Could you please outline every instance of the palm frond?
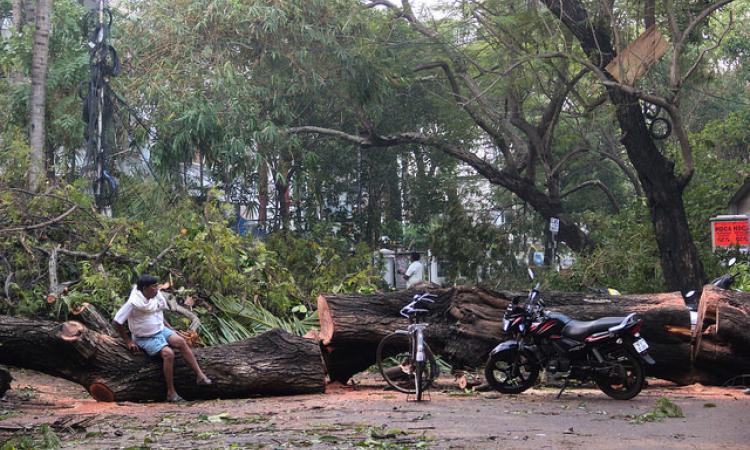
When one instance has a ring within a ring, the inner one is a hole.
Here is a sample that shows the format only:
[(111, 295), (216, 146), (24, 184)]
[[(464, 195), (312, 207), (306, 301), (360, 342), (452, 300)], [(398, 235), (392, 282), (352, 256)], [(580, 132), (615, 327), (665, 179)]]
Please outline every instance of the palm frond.
[(206, 340), (209, 344), (235, 342), (272, 329), (282, 329), (290, 333), (301, 336), (318, 327), (317, 312), (301, 320), (293, 316), (285, 318), (277, 316), (259, 304), (230, 297), (216, 295), (212, 298), (212, 302), (220, 312), (215, 316), (217, 324), (216, 330), (205, 330)]

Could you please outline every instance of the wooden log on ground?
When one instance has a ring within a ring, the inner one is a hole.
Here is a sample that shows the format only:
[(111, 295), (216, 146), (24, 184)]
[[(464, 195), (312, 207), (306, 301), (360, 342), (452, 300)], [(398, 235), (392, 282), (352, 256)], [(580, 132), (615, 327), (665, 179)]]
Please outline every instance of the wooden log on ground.
[[(720, 327), (716, 339), (703, 339), (702, 347), (711, 346), (711, 351), (694, 351), (696, 337), (691, 334), (689, 313), (679, 293), (618, 296), (595, 296), (579, 293), (544, 292), (543, 296), (548, 309), (561, 312), (577, 320), (591, 320), (608, 316), (622, 316), (635, 311), (645, 321), (641, 334), (648, 340), (657, 365), (647, 368), (650, 375), (684, 384), (699, 382), (706, 384), (722, 384), (731, 376), (750, 372), (749, 337), (750, 294), (716, 290), (713, 301), (726, 319), (726, 327)], [(393, 293), (367, 296), (343, 295), (326, 295), (318, 297), (318, 310), (321, 326), (320, 335), (331, 380), (346, 382), (348, 378), (373, 364), (377, 344), (387, 333), (407, 326), (407, 321), (399, 315), (400, 308), (410, 301), (416, 291), (402, 291)], [(484, 364), (489, 351), (505, 338), (501, 334), (502, 317), (509, 301), (516, 296), (527, 296), (522, 292), (495, 292), (478, 288), (460, 287), (430, 291), (437, 295), (436, 303), (427, 307), (430, 311), (426, 336), (431, 348), (457, 369), (478, 367)], [(707, 321), (713, 309), (706, 313)]]
[[(163, 401), (166, 394), (161, 358), (130, 353), (121, 340), (89, 330), (78, 321), (59, 323), (23, 318), (0, 316), (0, 363), (39, 371), (70, 380), (83, 386), (98, 401)], [(297, 337), (280, 330), (273, 330), (246, 340), (226, 345), (195, 349), (195, 355), (204, 371), (214, 381), (212, 386), (198, 386), (195, 382), (195, 375), (179, 354), (175, 360), (175, 386), (179, 394), (187, 399), (240, 398), (254, 396), (317, 393), (325, 391), (325, 372), (319, 345), (311, 340)]]
[(750, 374), (750, 369), (746, 363), (750, 358), (750, 293), (742, 293), (720, 289), (712, 285), (706, 285), (703, 290), (700, 300), (697, 323), (702, 325), (693, 329), (691, 345), (692, 357), (695, 365), (701, 368), (710, 368), (717, 373), (719, 380), (723, 380), (722, 384), (737, 376)]
[(6, 392), (10, 389), (10, 385), (12, 380), (12, 377), (9, 371), (5, 367), (0, 367), (0, 398), (2, 398)]

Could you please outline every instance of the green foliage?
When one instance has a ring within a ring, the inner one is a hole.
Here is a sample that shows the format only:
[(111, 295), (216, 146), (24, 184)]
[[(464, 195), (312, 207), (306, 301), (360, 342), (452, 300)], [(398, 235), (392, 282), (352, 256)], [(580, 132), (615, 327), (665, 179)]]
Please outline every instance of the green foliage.
[[(26, 175), (28, 173), (30, 149), (27, 137), (22, 131), (20, 127), (13, 126), (9, 126), (4, 130), (0, 127), (0, 175), (9, 186), (20, 187), (25, 185)], [(0, 99), (0, 120), (2, 120), (3, 101)]]
[(296, 314), (282, 316), (274, 314), (259, 304), (255, 303), (251, 300), (243, 300), (236, 298), (229, 298), (214, 294), (212, 298), (212, 304), (220, 311), (203, 324), (207, 344), (214, 345), (238, 341), (275, 328), (282, 329), (292, 334), (303, 335), (310, 330), (318, 327), (318, 318), (316, 313), (304, 315), (302, 319), (298, 318)]
[(647, 422), (660, 422), (667, 418), (681, 418), (685, 417), (681, 408), (666, 397), (660, 397), (657, 401), (655, 408), (651, 411), (635, 417), (632, 421), (634, 423), (641, 424)]
[[(54, 5), (51, 26), (53, 31), (50, 35), (49, 52), (49, 64), (47, 78), (47, 120), (45, 132), (47, 142), (55, 148), (63, 147), (68, 151), (81, 146), (83, 141), (83, 123), (80, 119), (80, 108), (81, 101), (77, 93), (79, 83), (84, 79), (88, 65), (88, 52), (83, 43), (79, 25), (79, 18), (83, 15), (84, 9), (76, 0), (57, 0)], [(28, 98), (30, 90), (31, 52), (34, 28), (33, 23), (24, 25), (20, 33), (13, 33), (6, 39), (0, 39), (0, 124), (0, 133), (7, 132), (3, 129), (7, 124), (9, 130), (15, 126), (23, 129), (27, 126), (28, 114)]]
[(528, 249), (524, 247), (525, 239), (514, 239), (510, 236), (527, 236), (526, 223), (522, 216), (509, 217), (508, 223), (502, 226), (495, 225), (487, 218), (476, 218), (469, 214), (457, 200), (448, 203), (444, 214), (432, 222), (429, 232), (429, 246), (441, 265), (441, 269), (449, 282), (460, 284), (471, 284), (476, 282), (493, 287), (513, 288), (527, 285), (527, 278), (525, 272), (523, 258), (519, 261), (518, 254), (523, 255)]
[[(2, 192), (0, 229), (37, 223), (46, 218), (59, 216), (72, 205), (80, 205), (67, 219), (22, 235), (23, 241), (12, 234), (0, 234), (0, 252), (7, 260), (0, 262), (0, 272), (7, 276), (5, 262), (15, 275), (10, 302), (0, 302), (1, 312), (39, 316), (63, 321), (71, 309), (86, 301), (110, 315), (121, 305), (139, 274), (149, 272), (170, 283), (177, 297), (183, 299), (190, 295), (202, 300), (195, 309), (204, 324), (205, 340), (211, 344), (235, 341), (272, 328), (281, 328), (300, 335), (315, 326), (318, 317), (312, 312), (316, 296), (323, 292), (349, 292), (372, 293), (377, 275), (373, 269), (371, 251), (364, 245), (357, 246), (351, 255), (348, 241), (320, 232), (319, 237), (281, 233), (271, 237), (268, 244), (238, 235), (229, 228), (223, 208), (210, 197), (198, 215), (196, 204), (150, 204), (146, 221), (95, 216), (87, 210), (92, 200), (72, 186), (65, 186), (46, 195), (34, 196), (19, 190)], [(44, 300), (49, 292), (47, 255), (57, 245), (69, 252), (57, 254), (59, 282), (76, 281), (52, 304)]]
[(317, 230), (303, 235), (290, 232), (280, 232), (272, 234), (268, 241), (268, 247), (278, 255), (279, 261), (293, 273), (298, 284), (308, 299), (315, 299), (320, 293), (357, 293), (368, 294), (373, 292), (378, 275), (373, 265), (372, 251), (363, 243), (353, 247), (346, 239), (330, 235), (323, 226)]
[(590, 214), (587, 220), (595, 231), (592, 236), (600, 245), (589, 254), (577, 256), (576, 262), (569, 271), (549, 273), (546, 282), (557, 290), (582, 291), (592, 287), (610, 287), (624, 293), (660, 292), (664, 290), (663, 280), (659, 263), (658, 251), (653, 236), (653, 227), (649, 219), (648, 212), (643, 205), (635, 204), (616, 215), (606, 216)]

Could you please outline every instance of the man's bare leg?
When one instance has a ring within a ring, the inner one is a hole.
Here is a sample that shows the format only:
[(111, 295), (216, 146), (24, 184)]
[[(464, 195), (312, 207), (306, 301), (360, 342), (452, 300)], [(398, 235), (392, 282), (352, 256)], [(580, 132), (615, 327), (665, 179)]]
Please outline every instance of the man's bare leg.
[(196, 374), (198, 384), (202, 384), (206, 385), (211, 384), (211, 380), (207, 377), (200, 367), (196, 359), (192, 350), (185, 339), (175, 333), (168, 337), (168, 342), (170, 346), (179, 350), (188, 364)]
[(174, 386), (174, 360), (175, 356), (173, 350), (168, 346), (166, 346), (159, 351), (163, 361), (163, 370), (165, 381), (167, 388), (167, 401), (173, 401), (179, 399)]

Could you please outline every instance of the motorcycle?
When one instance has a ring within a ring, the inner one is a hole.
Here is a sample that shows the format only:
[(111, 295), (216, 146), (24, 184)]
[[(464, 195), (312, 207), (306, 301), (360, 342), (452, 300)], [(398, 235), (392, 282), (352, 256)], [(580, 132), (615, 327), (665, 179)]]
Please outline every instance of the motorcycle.
[[(516, 394), (523, 392), (535, 384), (541, 370), (564, 381), (557, 398), (561, 396), (571, 380), (587, 381), (592, 379), (606, 395), (619, 400), (628, 400), (639, 394), (645, 383), (644, 363), (651, 365), (656, 364), (648, 352), (649, 344), (639, 335), (643, 323), (634, 312), (624, 317), (606, 317), (591, 321), (574, 320), (561, 313), (547, 310), (539, 291), (540, 286), (538, 282), (530, 291), (526, 303), (522, 304), (523, 297), (515, 297), (508, 306), (503, 319), (503, 332), (511, 338), (501, 343), (491, 351), (485, 369), (485, 377), (489, 385), (501, 393)], [(529, 274), (533, 282), (534, 272), (529, 269)]]
[(732, 257), (727, 261), (726, 265), (731, 271), (711, 281), (711, 284), (718, 287), (722, 289), (729, 289), (734, 282), (736, 278), (736, 274), (732, 273), (731, 269), (736, 262), (736, 258)]

